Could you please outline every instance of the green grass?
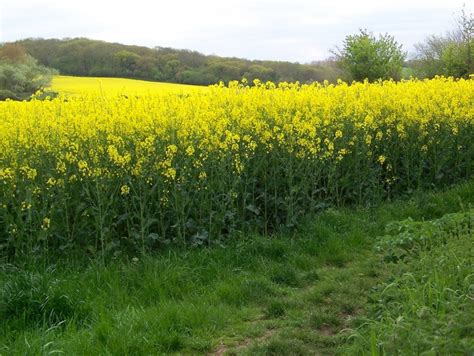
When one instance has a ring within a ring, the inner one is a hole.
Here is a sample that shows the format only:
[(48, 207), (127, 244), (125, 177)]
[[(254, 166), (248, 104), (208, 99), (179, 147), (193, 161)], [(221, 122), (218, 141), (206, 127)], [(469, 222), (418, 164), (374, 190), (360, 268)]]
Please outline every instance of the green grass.
[[(331, 209), (308, 218), (295, 232), (279, 234), (271, 238), (248, 236), (235, 239), (223, 247), (167, 250), (153, 256), (112, 260), (106, 263), (66, 257), (53, 266), (34, 259), (16, 265), (0, 264), (0, 355), (31, 355), (57, 353), (85, 355), (114, 354), (134, 355), (167, 353), (290, 354), (340, 354), (394, 353), (400, 349), (409, 354), (432, 350), (436, 353), (461, 353), (473, 350), (472, 303), (472, 247), (472, 236), (467, 229), (433, 245), (409, 248), (409, 254), (395, 263), (384, 258), (388, 251), (380, 241), (388, 236), (396, 247), (401, 235), (385, 230), (389, 223), (410, 218), (430, 226), (447, 214), (470, 210), (474, 202), (474, 181), (442, 192), (416, 194), (409, 199), (388, 202), (372, 208)], [(413, 233), (425, 229), (417, 225)]]
[(355, 341), (349, 348), (351, 354), (360, 354), (370, 350), (375, 354), (419, 354), (424, 352), (435, 355), (466, 355), (474, 353), (474, 336), (473, 269), (474, 255), (473, 232), (460, 235), (446, 243), (424, 251), (403, 263), (399, 263), (390, 280), (377, 286), (370, 299), (370, 311), (361, 327), (353, 333)]

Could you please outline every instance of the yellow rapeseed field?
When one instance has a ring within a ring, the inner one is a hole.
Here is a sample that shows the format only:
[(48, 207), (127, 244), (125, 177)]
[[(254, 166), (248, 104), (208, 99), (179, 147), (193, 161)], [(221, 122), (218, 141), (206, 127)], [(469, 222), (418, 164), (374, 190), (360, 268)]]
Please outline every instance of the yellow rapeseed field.
[(50, 89), (65, 95), (79, 95), (88, 94), (116, 96), (120, 94), (128, 95), (147, 94), (159, 94), (165, 91), (168, 92), (183, 93), (193, 91), (205, 90), (208, 88), (198, 86), (168, 83), (163, 83), (129, 79), (119, 78), (78, 77), (66, 76), (54, 76)]
[[(443, 186), (471, 176), (474, 165), (474, 81), (439, 78), (421, 81), (413, 80), (400, 82), (317, 84), (310, 85), (261, 83), (257, 81), (251, 86), (238, 82), (185, 92), (173, 90), (182, 86), (147, 83), (123, 80), (84, 78), (79, 80), (59, 76), (52, 85), (61, 92), (77, 94), (48, 101), (0, 102), (0, 247), (9, 253), (46, 246), (64, 249), (79, 245), (91, 252), (124, 249), (147, 249), (173, 242), (199, 244), (221, 240), (237, 231), (257, 229), (267, 233), (280, 226), (293, 226), (301, 215), (333, 204), (350, 203), (368, 203), (379, 199), (407, 193), (421, 187)], [(93, 87), (108, 91), (107, 96), (95, 94)], [(151, 88), (174, 89), (155, 93)]]

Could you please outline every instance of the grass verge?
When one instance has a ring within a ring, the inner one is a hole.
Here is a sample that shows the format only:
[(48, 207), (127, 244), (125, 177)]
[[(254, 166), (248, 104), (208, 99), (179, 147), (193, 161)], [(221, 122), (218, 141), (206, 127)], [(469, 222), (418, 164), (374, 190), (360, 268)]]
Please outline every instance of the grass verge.
[[(439, 243), (429, 245), (416, 238), (410, 249), (403, 246), (404, 232), (387, 234), (386, 225), (411, 218), (416, 226), (406, 230), (416, 235), (417, 231), (433, 231), (430, 226), (447, 214), (468, 211), (474, 202), (474, 181), (442, 192), (416, 194), (410, 199), (385, 203), (377, 207), (329, 210), (309, 218), (294, 233), (282, 233), (270, 239), (257, 236), (242, 237), (221, 248), (203, 249), (172, 249), (153, 256), (113, 261), (104, 266), (98, 262), (65, 259), (55, 265), (44, 266), (33, 260), (16, 266), (4, 264), (0, 266), (0, 354), (116, 354), (203, 353), (226, 354), (390, 353), (403, 347), (406, 352), (466, 352), (473, 349), (473, 327), (467, 317), (472, 311), (472, 250), (472, 230), (461, 230), (454, 238), (438, 239)], [(387, 249), (386, 235), (392, 242)]]

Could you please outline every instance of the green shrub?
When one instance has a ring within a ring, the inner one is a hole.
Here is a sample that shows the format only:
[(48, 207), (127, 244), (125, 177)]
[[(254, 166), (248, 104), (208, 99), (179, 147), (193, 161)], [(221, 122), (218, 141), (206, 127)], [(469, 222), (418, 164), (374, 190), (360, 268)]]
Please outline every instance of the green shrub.
[(384, 253), (385, 260), (396, 262), (410, 255), (418, 255), (420, 251), (432, 248), (445, 243), (449, 239), (473, 233), (474, 219), (474, 208), (466, 212), (447, 214), (438, 219), (430, 221), (414, 221), (410, 218), (402, 221), (393, 222), (387, 225), (386, 229), (387, 235), (378, 238), (375, 248), (380, 252)]
[(50, 85), (53, 75), (58, 73), (55, 70), (39, 65), (37, 61), (31, 56), (25, 55), (26, 56), (13, 60), (0, 57), (0, 100), (10, 99), (17, 100), (22, 100), (26, 99), (37, 92), (42, 90)]

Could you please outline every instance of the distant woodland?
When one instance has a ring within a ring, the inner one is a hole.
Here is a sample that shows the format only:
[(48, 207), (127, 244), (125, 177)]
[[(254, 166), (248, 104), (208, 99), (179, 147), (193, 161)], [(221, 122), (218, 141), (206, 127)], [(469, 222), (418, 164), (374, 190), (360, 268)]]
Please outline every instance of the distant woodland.
[(344, 74), (334, 61), (329, 60), (310, 64), (303, 64), (279, 61), (273, 61), (251, 60), (205, 55), (195, 51), (158, 47), (152, 48), (119, 44), (82, 38), (72, 39), (27, 39), (15, 42), (26, 49), (27, 53), (38, 60), (41, 65), (57, 69), (62, 75), (112, 77), (124, 77), (167, 82), (207, 85), (222, 81), (226, 82), (246, 77), (250, 81), (257, 78), (263, 81), (272, 81), (276, 82), (285, 81), (291, 82), (298, 81), (302, 83), (327, 80), (334, 82)]

